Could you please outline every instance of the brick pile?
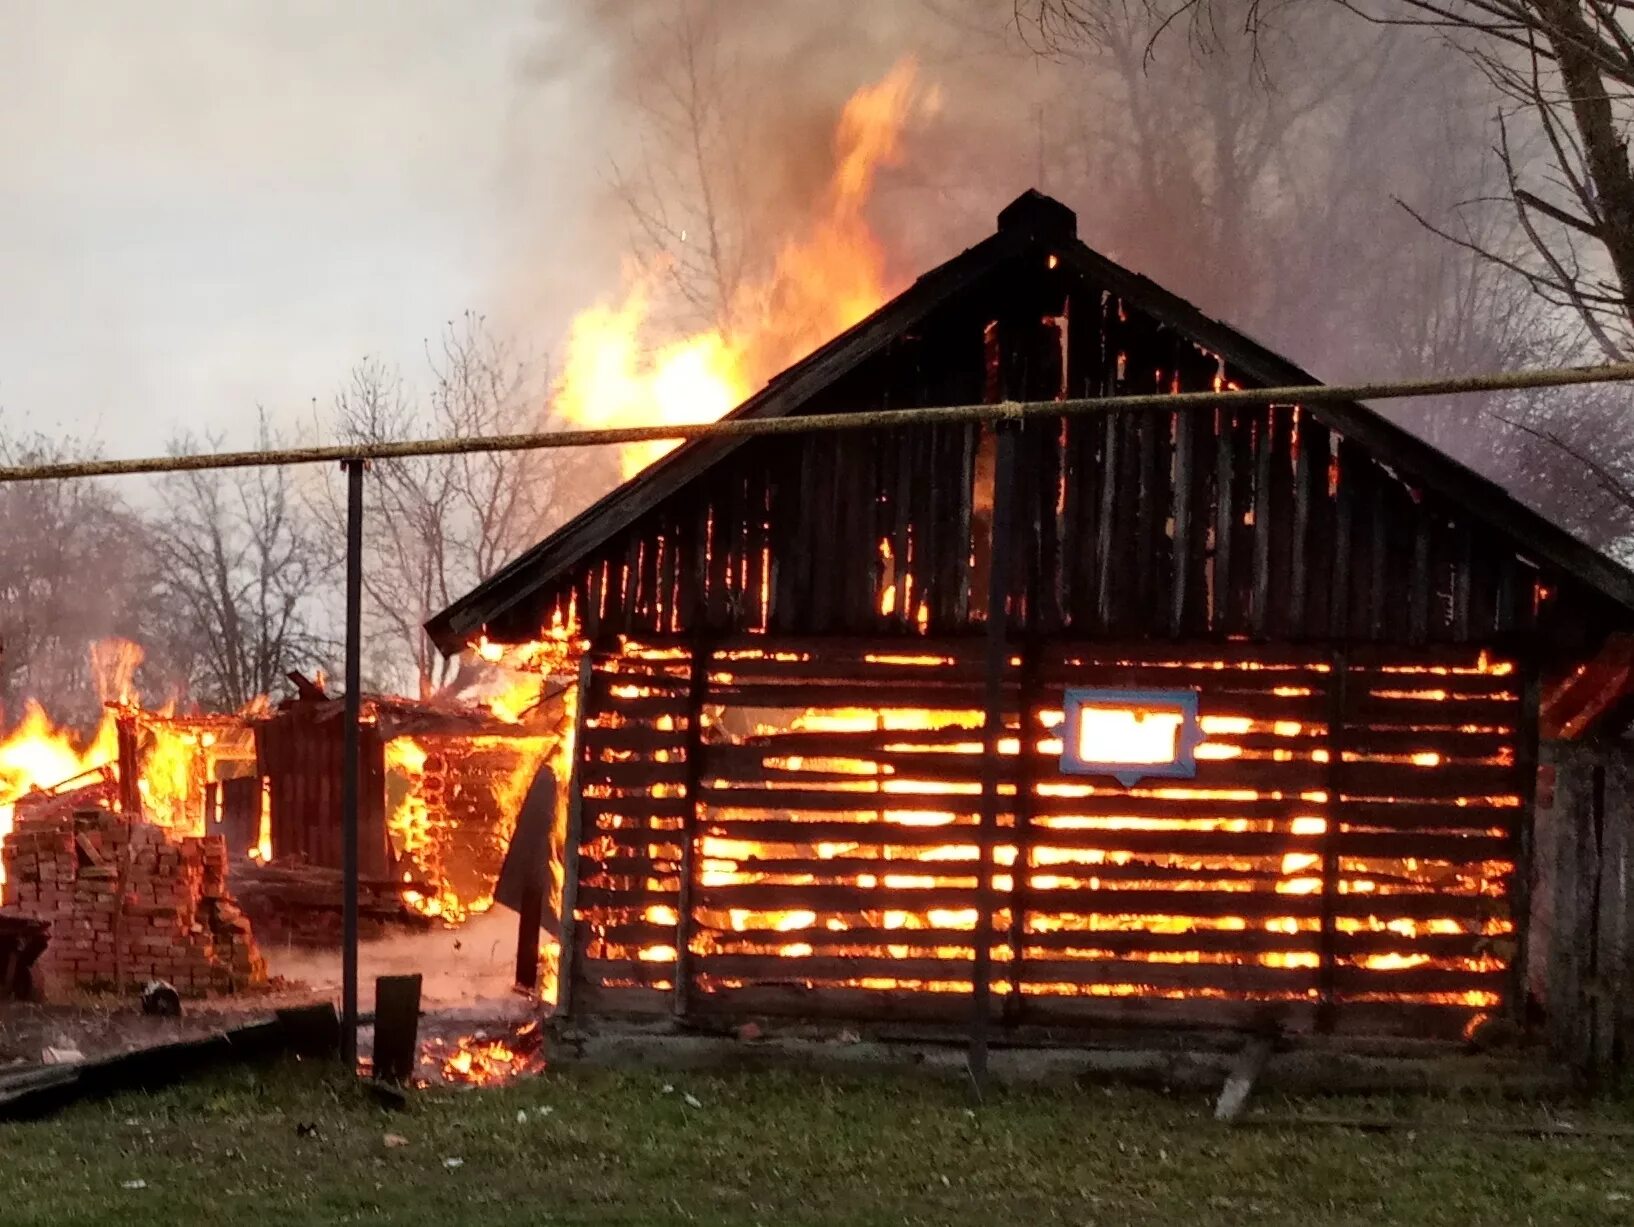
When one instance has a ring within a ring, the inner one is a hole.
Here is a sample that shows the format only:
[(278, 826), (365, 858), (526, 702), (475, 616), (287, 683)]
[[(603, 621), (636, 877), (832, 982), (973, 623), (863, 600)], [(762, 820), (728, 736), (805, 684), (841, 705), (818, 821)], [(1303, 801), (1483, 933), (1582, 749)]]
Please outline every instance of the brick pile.
[(184, 994), (239, 991), (266, 984), (267, 972), (247, 920), (227, 890), (227, 850), (221, 836), (174, 838), (164, 829), (99, 808), (41, 808), (35, 813), (20, 804), (13, 829), (0, 848), (6, 877), (2, 907), (14, 914), (46, 920), (51, 926), (49, 946), (36, 967), (48, 994), (65, 988), (91, 990), (138, 989), (149, 980), (166, 980)]

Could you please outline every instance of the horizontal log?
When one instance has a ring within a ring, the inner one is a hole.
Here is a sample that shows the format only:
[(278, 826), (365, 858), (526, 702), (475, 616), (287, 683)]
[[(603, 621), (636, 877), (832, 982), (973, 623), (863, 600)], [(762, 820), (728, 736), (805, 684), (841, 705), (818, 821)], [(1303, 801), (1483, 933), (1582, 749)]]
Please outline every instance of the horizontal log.
[[(1058, 828), (1035, 823), (1029, 828), (1028, 843), (1035, 849), (1067, 849), (1189, 856), (1258, 857), (1321, 853), (1326, 838), (1322, 833), (1292, 834), (1287, 831), (1159, 830), (1119, 828)], [(1340, 855), (1394, 859), (1411, 858), (1456, 861), (1477, 861), (1506, 858), (1510, 851), (1508, 838), (1477, 833), (1436, 835), (1413, 832), (1358, 832), (1342, 830), (1333, 836), (1333, 845)]]
[(983, 681), (983, 661), (978, 658), (949, 661), (938, 653), (877, 653), (890, 659), (872, 661), (858, 655), (836, 656), (826, 653), (816, 659), (785, 661), (721, 660), (711, 663), (710, 684), (712, 697), (718, 687), (741, 685), (755, 686), (790, 682), (826, 684), (915, 685), (927, 680), (942, 684), (967, 684), (978, 687)]
[(1255, 994), (1299, 994), (1315, 989), (1316, 968), (1279, 968), (1250, 963), (1218, 963), (1152, 962), (1136, 960), (1073, 960), (1034, 958), (1024, 963), (1024, 983), (1033, 987), (1056, 984), (1087, 985), (1130, 985), (1152, 990), (1180, 989), (1200, 992), (1212, 989), (1236, 996)]
[[(914, 1022), (967, 1023), (971, 1013), (971, 995), (967, 992), (940, 992), (897, 989), (886, 991), (828, 987), (821, 990), (786, 984), (731, 988), (701, 977), (694, 984), (687, 1013), (704, 1018), (743, 1020), (756, 1017), (794, 1017), (806, 1020), (827, 1020), (857, 1022)], [(996, 1019), (1002, 1001), (995, 996), (990, 1012)]]
[(598, 926), (595, 934), (610, 945), (642, 948), (653, 946), (675, 945), (676, 925), (667, 925), (644, 921), (631, 921)]
[[(961, 682), (882, 683), (875, 686), (855, 678), (845, 682), (827, 685), (802, 680), (788, 685), (731, 683), (711, 686), (706, 701), (734, 708), (770, 711), (785, 710), (798, 717), (809, 710), (841, 708), (891, 708), (945, 710), (979, 710), (983, 693), (980, 686)], [(1010, 685), (1002, 706), (1016, 708), (1016, 688)]]
[(793, 886), (745, 884), (729, 886), (698, 886), (695, 891), (696, 906), (700, 908), (743, 908), (753, 911), (812, 910), (822, 912), (856, 912), (890, 910), (922, 910), (930, 908), (965, 908), (976, 906), (977, 894), (974, 888), (937, 887), (918, 889), (865, 888), (854, 886)]
[[(705, 783), (700, 789), (700, 799), (707, 808), (735, 810), (764, 810), (770, 812), (872, 813), (884, 810), (920, 813), (952, 812), (973, 817), (980, 811), (981, 798), (976, 795), (955, 796), (943, 793), (901, 793), (820, 791), (807, 788), (776, 789), (747, 787), (723, 788)], [(707, 817), (711, 824), (728, 820)]]
[(1024, 995), (1016, 1021), (1076, 1028), (1130, 1027), (1144, 1030), (1154, 1028), (1261, 1030), (1274, 1026), (1293, 1034), (1315, 1031), (1316, 1003), (1308, 1000), (1247, 1001), (1213, 998), (1184, 998), (1035, 995)]
[(820, 925), (784, 930), (724, 930), (710, 926), (706, 917), (699, 917), (696, 932), (706, 936), (715, 953), (735, 953), (730, 947), (748, 945), (769, 946), (802, 943), (811, 945), (814, 951), (835, 954), (852, 951), (877, 951), (886, 947), (905, 947), (911, 949), (933, 949), (947, 947), (969, 947), (975, 940), (974, 929), (888, 928), (872, 926), (836, 930)]
[(667, 695), (624, 697), (610, 695), (604, 696), (593, 696), (590, 710), (595, 716), (616, 715), (632, 722), (642, 722), (667, 715), (680, 720), (684, 719), (686, 710), (686, 697), (683, 693), (678, 698)]
[(1469, 863), (1505, 859), (1512, 855), (1513, 847), (1508, 836), (1494, 836), (1481, 833), (1457, 834), (1426, 834), (1414, 832), (1373, 832), (1342, 830), (1334, 836), (1334, 852), (1343, 857), (1398, 859), (1412, 858), (1421, 860)]
[(1513, 939), (1495, 938), (1477, 932), (1441, 933), (1407, 936), (1391, 931), (1368, 931), (1346, 932), (1341, 930), (1334, 935), (1335, 956), (1342, 959), (1357, 959), (1372, 955), (1428, 956), (1433, 959), (1467, 958), (1513, 951)]
[[(1319, 894), (1280, 894), (1267, 891), (1175, 891), (1131, 889), (1043, 888), (1034, 886), (1029, 895), (1029, 911), (1036, 914), (1067, 913), (1084, 915), (1267, 919), (1280, 917), (1311, 918), (1319, 915), (1321, 902)], [(1334, 901), (1334, 911), (1339, 917), (1357, 919), (1463, 919), (1501, 915), (1505, 911), (1501, 900), (1445, 893), (1403, 894), (1339, 894)]]
[(1522, 785), (1514, 766), (1487, 765), (1477, 766), (1441, 765), (1424, 767), (1388, 764), (1345, 762), (1336, 773), (1341, 794), (1346, 797), (1395, 798), (1410, 800), (1518, 795)]
[[(1361, 694), (1347, 700), (1345, 718), (1347, 726), (1402, 725), (1421, 727), (1499, 726), (1514, 729), (1522, 715), (1518, 700), (1483, 697), (1413, 698)], [(1403, 686), (1402, 690), (1433, 690), (1433, 687)]]
[(576, 966), (576, 973), (589, 983), (605, 985), (609, 982), (633, 982), (633, 987), (658, 988), (665, 982), (673, 982), (675, 969), (673, 961), (649, 962), (631, 959), (606, 959), (583, 957)]
[[(964, 754), (941, 751), (883, 751), (855, 757), (878, 774), (790, 766), (778, 761), (814, 756), (785, 754), (772, 746), (707, 746), (700, 758), (702, 772), (712, 788), (728, 782), (752, 786), (767, 782), (858, 784), (884, 778), (910, 782), (922, 780), (970, 785), (981, 783), (984, 754), (977, 749)], [(1239, 759), (1200, 762), (1193, 779), (1147, 778), (1141, 786), (1148, 789), (1162, 787), (1218, 790), (1252, 789), (1264, 792), (1317, 791), (1326, 786), (1327, 765), (1309, 760), (1284, 762)], [(1032, 760), (1046, 783), (1090, 783), (1090, 777), (1054, 773), (1055, 756), (1036, 755)], [(1006, 772), (1015, 771), (1015, 756), (1006, 756)], [(1416, 769), (1429, 776), (1433, 769)]]
[(586, 820), (594, 822), (606, 817), (647, 818), (679, 818), (684, 815), (687, 803), (684, 797), (653, 797), (648, 794), (628, 797), (610, 798), (585, 798), (585, 811)]
[(1428, 965), (1397, 969), (1367, 968), (1341, 963), (1334, 970), (1336, 990), (1342, 994), (1410, 994), (1488, 992), (1502, 997), (1513, 983), (1509, 969), (1486, 971)]
[(1418, 801), (1386, 802), (1345, 800), (1341, 806), (1343, 821), (1347, 828), (1374, 829), (1384, 831), (1478, 831), (1514, 829), (1521, 820), (1522, 811), (1518, 806), (1464, 805)]
[[(1117, 955), (1207, 953), (1249, 955), (1270, 952), (1315, 952), (1320, 946), (1320, 933), (1314, 929), (1291, 934), (1272, 932), (1262, 928), (1246, 929), (1193, 929), (1182, 932), (1163, 932), (1146, 929), (1113, 930), (1059, 929), (1046, 932), (1028, 932), (1023, 939), (1024, 956), (1029, 965), (1035, 957), (1072, 958), (1058, 952), (1075, 949), (1109, 951)], [(1036, 921), (1038, 914), (1030, 911), (1028, 916)]]
[[(761, 749), (779, 756), (796, 755), (811, 757), (854, 757), (884, 751), (886, 747), (907, 745), (932, 747), (969, 742), (980, 744), (984, 734), (980, 728), (947, 726), (921, 730), (868, 729), (842, 732), (830, 731), (813, 732), (797, 731), (762, 734), (739, 741), (706, 740), (706, 750), (718, 746), (748, 749)], [(1015, 736), (1015, 726), (1012, 722), (1009, 733)]]
[(1298, 688), (1324, 692), (1328, 685), (1328, 673), (1307, 667), (1254, 669), (1237, 667), (1215, 668), (1200, 664), (1170, 665), (1124, 665), (1096, 662), (1070, 665), (1042, 665), (1037, 682), (1045, 695), (1053, 695), (1066, 688), (1091, 688), (1196, 691), (1213, 701), (1225, 702), (1232, 694), (1271, 695), (1278, 689)]
[[(1217, 660), (1233, 662), (1322, 665), (1330, 658), (1326, 646), (1276, 643), (1190, 641), (1154, 643), (1148, 640), (1061, 637), (1043, 644), (1043, 663), (1051, 665), (1067, 660)], [(851, 659), (868, 654), (922, 653), (980, 660), (985, 640), (979, 635), (923, 635), (912, 629), (901, 633), (866, 635), (727, 635), (713, 642), (713, 660), (727, 661), (738, 655), (760, 656), (772, 652)], [(1415, 648), (1392, 645), (1356, 645), (1350, 658), (1354, 661), (1399, 664), (1418, 662), (1440, 665), (1473, 666), (1477, 655), (1471, 650), (1443, 647)], [(689, 648), (690, 640), (684, 635), (643, 634), (641, 643), (659, 647)]]
[(673, 990), (642, 987), (607, 987), (576, 974), (572, 1000), (572, 1010), (576, 1015), (607, 1018), (630, 1017), (643, 1017), (671, 1014), (673, 1007)]
[(777, 955), (693, 954), (692, 967), (695, 976), (753, 983), (801, 983), (824, 982), (835, 986), (868, 978), (910, 981), (970, 981), (972, 961), (968, 958), (956, 958), (868, 956), (827, 957), (819, 955), (796, 957)]
[(598, 874), (609, 875), (613, 877), (638, 878), (649, 876), (675, 876), (679, 874), (681, 856), (679, 847), (665, 848), (651, 856), (640, 855), (614, 856), (600, 858), (584, 855), (581, 860), (581, 877), (587, 880)]
[(576, 912), (582, 921), (597, 909), (616, 909), (643, 908), (653, 905), (677, 906), (679, 892), (674, 889), (634, 888), (628, 889), (608, 887), (587, 882), (582, 883), (578, 891)]
[(1372, 756), (1433, 752), (1454, 760), (1491, 760), (1515, 746), (1516, 738), (1511, 733), (1467, 732), (1459, 728), (1438, 727), (1421, 729), (1355, 725), (1345, 727), (1345, 750)]
[[(1108, 791), (1085, 797), (1040, 794), (1035, 792), (1030, 805), (1031, 812), (1041, 818), (1060, 817), (1107, 818), (1118, 817), (1182, 820), (1231, 820), (1282, 821), (1298, 815), (1320, 812), (1320, 804), (1301, 800), (1297, 795), (1278, 798), (1231, 799), (1198, 797), (1164, 797), (1132, 795)], [(1192, 787), (1191, 781), (1171, 781), (1178, 788)]]
[(907, 847), (938, 846), (975, 840), (980, 833), (976, 822), (934, 827), (875, 821), (861, 822), (827, 820), (807, 821), (772, 819), (722, 819), (706, 814), (701, 825), (701, 833), (728, 839), (797, 846), (808, 846), (827, 842)]
[(586, 728), (582, 740), (587, 751), (635, 751), (648, 752), (656, 750), (684, 751), (687, 735), (686, 730), (664, 730), (644, 723), (607, 728)]
[[(722, 857), (735, 863), (740, 874), (803, 876), (834, 880), (835, 885), (849, 884), (862, 875), (898, 875), (937, 879), (951, 885), (975, 884), (977, 864), (974, 858), (962, 861), (929, 861), (900, 858), (833, 857), (829, 858), (795, 857), (780, 858), (764, 855), (753, 857)], [(1273, 867), (1253, 868), (1213, 865), (1202, 867), (1157, 865), (1146, 861), (1123, 864), (1075, 865), (1048, 865), (1035, 868), (1034, 874), (1114, 882), (1137, 882), (1202, 883), (1245, 882), (1272, 886), (1286, 877)], [(996, 872), (1009, 877), (1010, 870), (1001, 866)], [(1371, 875), (1378, 881), (1383, 875)]]
[(681, 762), (657, 763), (641, 760), (631, 762), (612, 763), (592, 761), (581, 762), (580, 777), (585, 786), (611, 786), (630, 791), (648, 788), (657, 785), (674, 785), (685, 783), (687, 766)]

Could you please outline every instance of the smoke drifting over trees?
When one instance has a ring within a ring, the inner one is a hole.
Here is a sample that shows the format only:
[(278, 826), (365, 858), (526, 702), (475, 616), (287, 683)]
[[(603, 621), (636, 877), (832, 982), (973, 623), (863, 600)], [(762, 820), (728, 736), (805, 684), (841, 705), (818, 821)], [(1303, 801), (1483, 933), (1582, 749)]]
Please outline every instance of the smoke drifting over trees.
[[(848, 95), (910, 55), (937, 104), (908, 131), (902, 165), (884, 172), (871, 212), (900, 285), (989, 230), (997, 207), (1034, 185), (1076, 208), (1084, 240), (1332, 380), (1460, 372), (1600, 359), (1602, 352), (1569, 295), (1538, 291), (1537, 217), (1512, 208), (1512, 181), (1559, 168), (1546, 131), (1516, 119), (1518, 81), (1495, 79), (1494, 63), (1424, 29), (1368, 22), (1346, 6), (1322, 0), (1271, 8), (1164, 0), (918, 0), (896, 4), (602, 0), (581, 6), (578, 22), (549, 17), (532, 65), (534, 83), (599, 79), (618, 102), (597, 131), (608, 148), (607, 203), (623, 206), (623, 249), (662, 258), (674, 291), (666, 304), (676, 330), (692, 327), (808, 221), (834, 121)], [(1603, 391), (1525, 398), (1475, 398), (1392, 407), (1401, 420), (1597, 543), (1612, 546), (1634, 529), (1627, 503), (1547, 437), (1634, 454), (1634, 434)], [(595, 46), (601, 53), (589, 77), (551, 52), (558, 46)], [(1590, 273), (1580, 234), (1561, 256)]]
[[(891, 291), (990, 231), (998, 207), (1035, 185), (1075, 208), (1084, 240), (1331, 380), (1464, 372), (1592, 360), (1629, 351), (1630, 311), (1616, 245), (1634, 234), (1617, 195), (1618, 163), (1581, 134), (1623, 136), (1633, 65), (1618, 8), (1561, 0), (1451, 4), (1459, 32), (1369, 22), (1338, 0), (1264, 6), (1162, 0), (583, 0), (540, 5), (533, 40), (515, 48), (509, 226), (521, 235), (492, 277), (491, 326), (467, 318), (430, 342), (430, 370), (404, 372), (367, 360), (317, 389), (314, 436), (355, 439), (532, 429), (548, 422), (548, 371), (516, 354), (560, 354), (565, 312), (618, 296), (625, 257), (649, 270), (658, 321), (674, 333), (729, 326), (741, 288), (768, 279), (779, 250), (814, 224), (832, 168), (832, 135), (847, 97), (912, 56), (920, 92), (897, 164), (884, 166), (867, 213), (888, 257)], [(256, 540), (225, 488), (159, 494), (70, 483), (0, 488), (0, 700), (9, 716), (25, 693), (95, 707), (83, 664), (90, 639), (122, 633), (148, 646), (145, 692), (231, 698), (241, 689), (209, 661), (223, 636), (209, 617), (190, 615), (181, 540), (235, 540), (248, 578)], [(427, 692), (458, 678), (429, 651), (418, 622), (611, 483), (610, 457), (383, 465), (370, 475), (369, 614), (377, 680)], [(1634, 434), (1619, 391), (1403, 405), (1389, 412), (1595, 543), (1625, 552), (1634, 524)], [(293, 635), (258, 627), (265, 643), (288, 643), (247, 672), (267, 677), (302, 655), (316, 665), (337, 604), (338, 487), (310, 473), (264, 493), (308, 551), (275, 568), (308, 592)], [(12, 436), (3, 453), (11, 461), (80, 447)], [(1586, 117), (1561, 74), (1572, 67), (1605, 96)], [(1385, 0), (1378, 15), (1428, 19), (1429, 5)], [(580, 160), (567, 174), (537, 150), (561, 151), (567, 131)], [(174, 530), (170, 556), (151, 543)]]

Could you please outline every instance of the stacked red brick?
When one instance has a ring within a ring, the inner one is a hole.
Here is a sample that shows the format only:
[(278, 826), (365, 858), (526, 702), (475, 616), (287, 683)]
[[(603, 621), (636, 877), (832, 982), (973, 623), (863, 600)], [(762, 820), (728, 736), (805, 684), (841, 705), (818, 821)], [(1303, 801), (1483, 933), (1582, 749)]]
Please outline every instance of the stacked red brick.
[(47, 988), (137, 989), (150, 980), (166, 980), (185, 994), (237, 991), (266, 983), (266, 968), (246, 919), (227, 891), (227, 854), (220, 836), (175, 838), (163, 829), (100, 809), (19, 808), (14, 829), (0, 850), (5, 869), (4, 908), (51, 922), (50, 943), (37, 968)]

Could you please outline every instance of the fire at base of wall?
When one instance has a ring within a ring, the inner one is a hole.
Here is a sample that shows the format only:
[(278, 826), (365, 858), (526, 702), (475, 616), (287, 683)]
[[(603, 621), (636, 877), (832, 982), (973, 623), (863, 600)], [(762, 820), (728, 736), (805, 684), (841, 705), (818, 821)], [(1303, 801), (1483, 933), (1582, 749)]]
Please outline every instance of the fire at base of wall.
[(153, 979), (167, 980), (185, 995), (240, 991), (266, 985), (267, 971), (248, 922), (227, 890), (227, 852), (220, 836), (173, 838), (164, 830), (99, 808), (18, 815), (14, 831), (4, 839), (5, 909), (16, 914), (46, 920), (51, 924), (50, 943), (36, 970), (48, 996), (67, 990), (132, 990)]

